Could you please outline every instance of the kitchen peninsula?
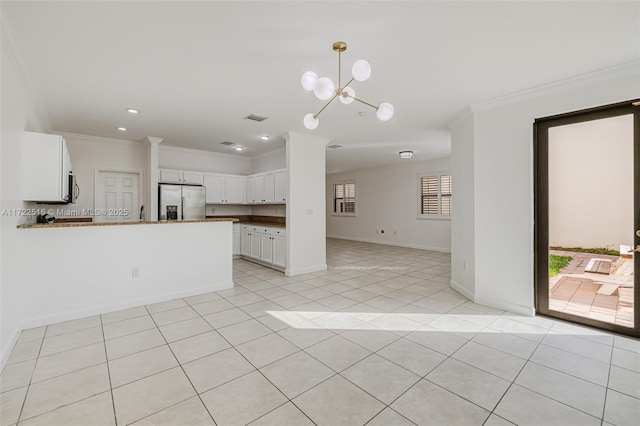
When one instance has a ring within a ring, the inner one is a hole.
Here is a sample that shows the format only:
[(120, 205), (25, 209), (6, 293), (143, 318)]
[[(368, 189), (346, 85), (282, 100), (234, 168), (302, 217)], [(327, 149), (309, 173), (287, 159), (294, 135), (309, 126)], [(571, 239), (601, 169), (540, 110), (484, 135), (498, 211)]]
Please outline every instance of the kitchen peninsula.
[(232, 225), (236, 218), (211, 218), (200, 220), (177, 222), (80, 223), (31, 224), (19, 226), (25, 255), (21, 256), (24, 293), (39, 295), (33, 301), (26, 316), (32, 319), (24, 328), (36, 326), (209, 292), (232, 288)]

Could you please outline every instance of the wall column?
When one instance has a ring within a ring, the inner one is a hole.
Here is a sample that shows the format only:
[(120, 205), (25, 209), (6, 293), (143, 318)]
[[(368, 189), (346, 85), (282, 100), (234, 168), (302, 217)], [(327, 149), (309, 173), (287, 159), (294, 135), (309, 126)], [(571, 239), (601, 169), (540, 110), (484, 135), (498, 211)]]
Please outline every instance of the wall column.
[(147, 184), (144, 186), (147, 188), (145, 196), (145, 220), (153, 222), (158, 222), (158, 187), (159, 173), (158, 171), (159, 145), (163, 140), (163, 138), (147, 136), (145, 140), (148, 144), (148, 155), (147, 174), (146, 178)]
[(287, 233), (287, 265), (285, 275), (291, 276), (323, 270), (326, 270), (326, 204), (325, 192), (326, 178), (326, 146), (330, 140), (328, 139), (290, 131), (284, 135), (286, 140), (287, 191), (288, 197), (286, 209)]

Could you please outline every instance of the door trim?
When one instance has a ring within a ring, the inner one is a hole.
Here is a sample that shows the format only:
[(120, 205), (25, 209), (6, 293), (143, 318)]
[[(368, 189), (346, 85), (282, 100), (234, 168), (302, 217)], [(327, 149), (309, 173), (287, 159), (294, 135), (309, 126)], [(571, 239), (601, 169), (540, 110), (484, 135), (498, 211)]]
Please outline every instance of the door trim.
[[(634, 273), (634, 327), (631, 328), (557, 311), (549, 310), (548, 250), (549, 245), (548, 226), (549, 222), (548, 165), (548, 130), (552, 127), (629, 114), (633, 114), (634, 130), (634, 204), (634, 231), (640, 229), (640, 195), (640, 105), (636, 105), (639, 99), (557, 115), (536, 119), (533, 128), (534, 194), (534, 290), (536, 311), (543, 315), (635, 337), (640, 337), (640, 274)], [(640, 254), (634, 256), (634, 271), (640, 271)], [(640, 245), (640, 237), (634, 235), (634, 246)]]
[(99, 181), (98, 177), (100, 172), (111, 173), (122, 173), (137, 174), (138, 176), (139, 187), (138, 191), (139, 191), (137, 211), (139, 213), (141, 205), (144, 205), (145, 196), (144, 191), (144, 171), (140, 170), (114, 169), (112, 168), (94, 168), (94, 183), (93, 206), (93, 221), (97, 223), (95, 214), (98, 210), (98, 199)]

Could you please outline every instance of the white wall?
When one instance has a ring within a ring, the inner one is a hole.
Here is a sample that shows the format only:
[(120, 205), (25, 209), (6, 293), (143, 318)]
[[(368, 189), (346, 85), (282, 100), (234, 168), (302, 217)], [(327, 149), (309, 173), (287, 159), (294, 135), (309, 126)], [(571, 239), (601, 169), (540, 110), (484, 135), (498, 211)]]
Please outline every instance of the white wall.
[(272, 152), (267, 153), (257, 156), (252, 159), (252, 174), (282, 169), (286, 168), (286, 148), (282, 148)]
[[(425, 219), (418, 219), (419, 203), (418, 188), (419, 173), (448, 172), (452, 169), (449, 157), (435, 160), (416, 162), (412, 161), (400, 162), (396, 165), (361, 169), (327, 175), (326, 194), (327, 236), (362, 241), (449, 252), (451, 244), (451, 220)], [(333, 215), (332, 207), (333, 201), (333, 184), (347, 180), (356, 181), (356, 217)], [(456, 179), (454, 175), (452, 183), (456, 188)], [(384, 234), (375, 231), (384, 230)]]
[[(31, 297), (21, 308), (23, 312), (23, 327), (28, 328), (185, 296), (224, 289), (232, 287), (232, 222), (212, 222), (141, 224), (130, 225), (19, 229), (22, 250), (21, 255), (26, 256), (32, 247), (37, 247), (38, 256), (30, 255), (22, 274), (20, 284)], [(132, 267), (139, 267), (139, 278), (132, 278)]]
[(551, 246), (574, 247), (609, 247), (617, 251), (620, 244), (633, 245), (634, 215), (633, 205), (634, 167), (633, 160), (634, 130), (633, 115), (621, 116), (549, 128), (549, 240)]
[(244, 175), (248, 175), (252, 173), (252, 164), (251, 159), (230, 154), (225, 154), (167, 146), (161, 144), (159, 148), (159, 168), (164, 168), (195, 171), (200, 171)]
[(282, 204), (283, 205), (264, 205), (252, 206), (251, 213), (252, 215), (271, 216), (282, 217), (286, 217), (286, 205)]
[(326, 269), (326, 219), (325, 208), (325, 159), (327, 139), (294, 132), (289, 132), (286, 136), (287, 143), (286, 154), (286, 165), (288, 170), (287, 185), (288, 202), (286, 206), (287, 234), (287, 264), (285, 272), (287, 276), (297, 275)]
[[(459, 202), (474, 210), (474, 239), (452, 241), (453, 258), (459, 258), (458, 253), (475, 252), (475, 270), (465, 274), (461, 262), (452, 264), (452, 277), (465, 278), (459, 284), (466, 288), (474, 288), (474, 299), (479, 303), (525, 314), (532, 314), (534, 309), (533, 258), (533, 186), (532, 127), (534, 119), (640, 97), (640, 61), (628, 65), (573, 79), (490, 102), (473, 106), (473, 142), (468, 144), (469, 132), (453, 133), (452, 145), (462, 149), (453, 151), (454, 156), (473, 156), (473, 169), (455, 169), (458, 182), (468, 187), (457, 191)], [(458, 218), (454, 215), (451, 226), (456, 229)], [(473, 175), (473, 188), (469, 188), (471, 180), (469, 174)], [(453, 158), (453, 164), (457, 164), (458, 158)]]

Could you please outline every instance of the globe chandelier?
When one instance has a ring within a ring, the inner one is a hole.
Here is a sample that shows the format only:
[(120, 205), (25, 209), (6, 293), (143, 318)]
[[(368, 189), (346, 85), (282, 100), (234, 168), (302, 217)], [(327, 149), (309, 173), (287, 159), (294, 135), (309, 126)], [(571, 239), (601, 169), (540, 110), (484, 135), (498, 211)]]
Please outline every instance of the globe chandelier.
[(347, 48), (346, 42), (339, 41), (333, 44), (333, 50), (338, 53), (338, 83), (337, 88), (331, 79), (326, 77), (319, 77), (318, 74), (312, 71), (308, 71), (303, 74), (301, 80), (302, 87), (308, 91), (313, 91), (314, 95), (320, 100), (329, 100), (317, 113), (310, 113), (305, 115), (303, 122), (306, 128), (312, 130), (318, 127), (319, 121), (318, 116), (338, 97), (343, 104), (351, 104), (354, 100), (359, 102), (375, 109), (377, 117), (382, 121), (386, 121), (393, 117), (394, 113), (394, 108), (390, 103), (384, 102), (378, 105), (371, 104), (356, 97), (354, 89), (350, 85), (354, 80), (359, 81), (365, 81), (371, 76), (371, 65), (365, 60), (357, 60), (352, 67), (352, 77), (343, 87), (341, 81), (341, 55)]

